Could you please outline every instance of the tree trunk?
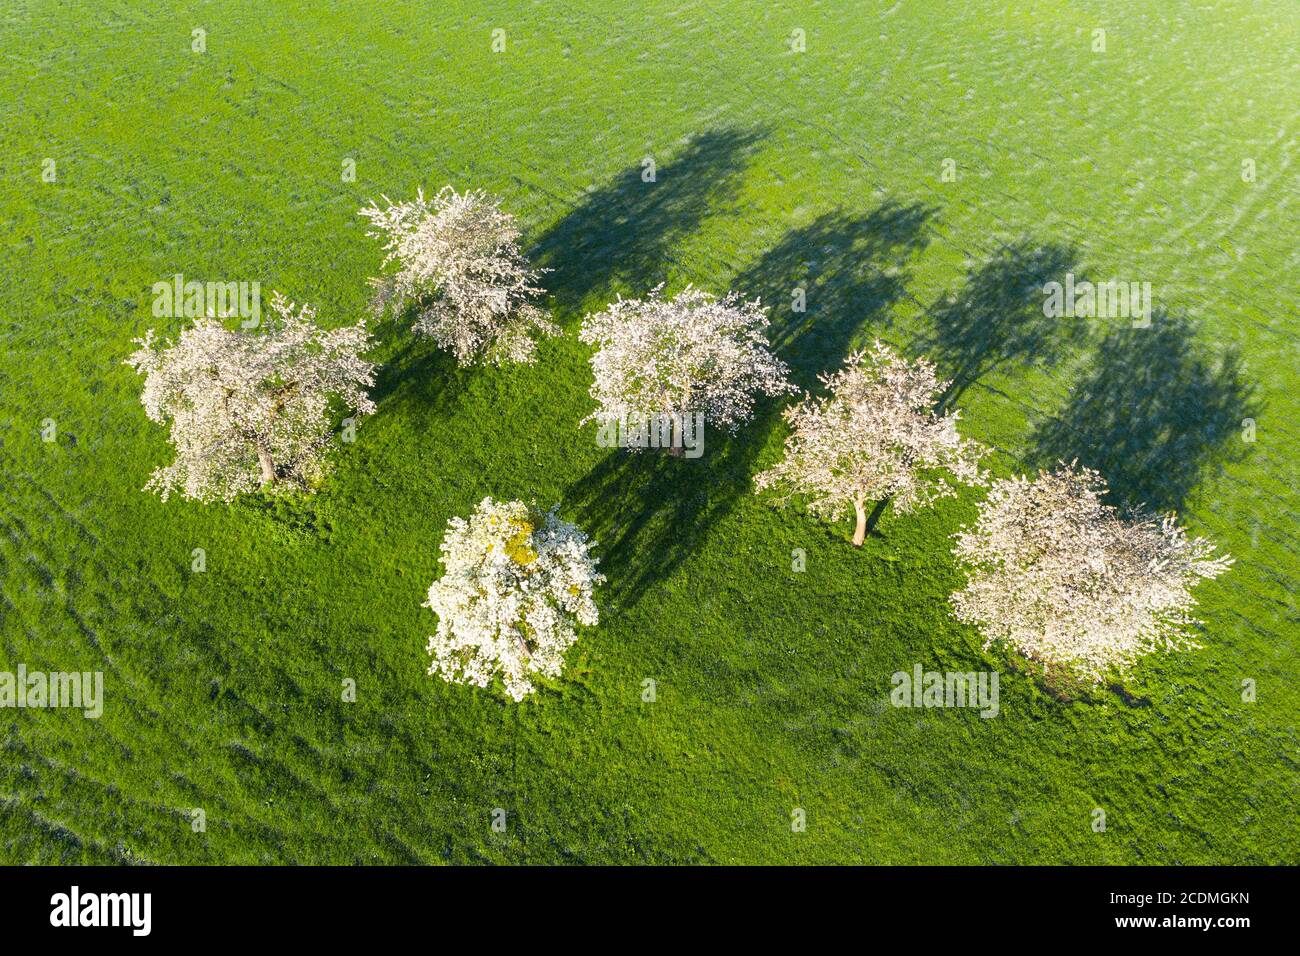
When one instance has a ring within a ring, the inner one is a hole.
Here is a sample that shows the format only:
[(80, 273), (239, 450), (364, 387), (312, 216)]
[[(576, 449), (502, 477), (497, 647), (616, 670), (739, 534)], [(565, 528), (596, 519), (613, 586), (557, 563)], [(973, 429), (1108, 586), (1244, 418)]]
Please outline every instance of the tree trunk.
[[(683, 457), (681, 421), (679, 414), (672, 421), (669, 446), (666, 450), (671, 457)], [(673, 415), (673, 403), (670, 393), (665, 390), (661, 395), (661, 405), (665, 410), (663, 414)], [(659, 423), (652, 421), (651, 426), (659, 434), (658, 427)]]
[(856, 547), (860, 547), (863, 545), (867, 528), (867, 516), (864, 507), (864, 503), (855, 501), (854, 505), (857, 521), (855, 532), (851, 543)]
[(264, 486), (273, 483), (275, 479), (275, 466), (269, 450), (265, 444), (259, 441), (256, 447), (261, 475), (261, 481)]

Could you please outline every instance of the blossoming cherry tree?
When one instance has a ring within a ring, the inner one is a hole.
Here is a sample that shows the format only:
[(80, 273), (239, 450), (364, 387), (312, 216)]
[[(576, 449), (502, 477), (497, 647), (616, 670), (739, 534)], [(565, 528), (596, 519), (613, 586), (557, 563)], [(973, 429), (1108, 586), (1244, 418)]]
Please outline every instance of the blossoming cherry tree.
[(956, 493), (956, 483), (978, 484), (984, 481), (978, 463), (984, 451), (979, 445), (958, 435), (956, 412), (937, 413), (933, 407), (945, 384), (936, 379), (934, 365), (924, 360), (908, 361), (877, 340), (871, 350), (850, 355), (840, 370), (820, 376), (827, 394), (790, 407), (784, 414), (792, 429), (781, 462), (755, 477), (758, 489), (779, 489), (786, 498), (794, 494), (807, 495), (809, 511), (829, 519), (852, 507), (857, 520), (852, 543), (861, 547), (869, 530), (866, 503), (876, 502), (875, 519), (891, 500), (898, 511), (904, 514)]
[(362, 358), (369, 341), (364, 324), (332, 330), (317, 327), (313, 308), (305, 304), (299, 309), (278, 292), (272, 297), (270, 319), (264, 331), (226, 329), (215, 317), (200, 318), (181, 332), (174, 344), (158, 345), (151, 329), (126, 362), (145, 377), (141, 400), (149, 419), (169, 426), (176, 460), (155, 470), (146, 486), (166, 500), (173, 491), (199, 501), (229, 500), (258, 488), (313, 487), (327, 470), (326, 453), (334, 439), (329, 406), (335, 398), (361, 416), (376, 409), (366, 391), (374, 382), (374, 364)]
[(968, 584), (950, 597), (956, 618), (979, 628), (987, 646), (1003, 643), (1027, 658), (1095, 683), (1128, 670), (1139, 658), (1152, 653), (1196, 647), (1193, 586), (1202, 580), (1216, 578), (1232, 565), (1231, 557), (1214, 555), (1214, 545), (1202, 538), (1189, 538), (1172, 513), (1161, 517), (1141, 510), (1123, 513), (1103, 501), (1107, 485), (1097, 472), (1071, 464), (1031, 479), (1019, 476), (994, 483), (974, 525), (956, 535), (955, 555), (968, 570)]
[(458, 193), (449, 185), (427, 200), (421, 188), (413, 201), (395, 203), (384, 196), (385, 208), (373, 204), (359, 211), (372, 224), (368, 234), (383, 239), (386, 256), (382, 265), (397, 264), (394, 273), (371, 281), (378, 289), (376, 305), (399, 313), (413, 302), (417, 308), (413, 331), (433, 338), (440, 348), (451, 351), (459, 365), (529, 363), (535, 361), (536, 337), (558, 333), (558, 329), (532, 301), (543, 291), (534, 284), (542, 271), (531, 268), (518, 246), (519, 231), (514, 217), (501, 210), (498, 200), (481, 191)]
[[(733, 432), (752, 417), (756, 397), (777, 395), (794, 390), (787, 380), (787, 366), (772, 354), (765, 333), (769, 322), (759, 300), (745, 301), (735, 292), (721, 298), (690, 286), (671, 299), (662, 298), (662, 285), (643, 299), (620, 299), (602, 312), (587, 316), (579, 332), (582, 341), (598, 347), (591, 359), (594, 380), (589, 392), (600, 407), (583, 422), (604, 418), (670, 416), (676, 432), (684, 415), (701, 412), (707, 425)], [(673, 434), (671, 453), (681, 455), (680, 434)]]
[(431, 585), (426, 604), (438, 617), (437, 632), (429, 638), (427, 649), (432, 658), (429, 673), (452, 683), (487, 687), (499, 678), (507, 695), (518, 702), (534, 691), (533, 677), (559, 677), (565, 652), (577, 639), (576, 625), (595, 625), (599, 617), (592, 590), (604, 580), (590, 551), (593, 545), (577, 527), (560, 519), (554, 510), (539, 513), (519, 501), (500, 502), (485, 497), (468, 519), (452, 517), (440, 547), (444, 575)]

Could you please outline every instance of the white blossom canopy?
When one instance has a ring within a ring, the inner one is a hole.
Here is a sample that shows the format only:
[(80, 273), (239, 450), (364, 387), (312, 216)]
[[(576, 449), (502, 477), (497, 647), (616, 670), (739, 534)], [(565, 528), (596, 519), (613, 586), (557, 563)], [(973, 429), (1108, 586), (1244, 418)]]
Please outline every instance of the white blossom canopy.
[(559, 677), (567, 649), (577, 640), (576, 625), (595, 625), (599, 617), (592, 590), (605, 580), (589, 550), (594, 546), (577, 527), (558, 518), (555, 511), (537, 512), (519, 501), (500, 502), (485, 497), (468, 520), (452, 517), (440, 548), (444, 574), (430, 587), (426, 604), (438, 617), (437, 633), (429, 638), (427, 649), (432, 658), (429, 673), (452, 683), (486, 687), (499, 678), (507, 695), (518, 702), (534, 691), (532, 676)]
[(327, 331), (314, 325), (315, 310), (304, 304), (300, 310), (278, 293), (272, 297), (270, 318), (264, 331), (230, 331), (214, 318), (200, 318), (181, 332), (175, 343), (158, 348), (151, 329), (126, 362), (146, 377), (141, 399), (149, 419), (170, 426), (170, 438), (177, 454), (172, 464), (156, 469), (146, 486), (166, 500), (173, 491), (198, 501), (228, 500), (264, 485), (284, 484), (312, 487), (326, 472), (325, 452), (333, 440), (329, 402), (336, 398), (358, 415), (370, 414), (376, 408), (365, 390), (374, 383), (374, 364), (361, 358), (369, 342), (364, 324)]
[(453, 353), (459, 365), (529, 363), (535, 361), (536, 336), (555, 334), (559, 330), (532, 301), (542, 290), (534, 285), (542, 270), (532, 269), (518, 247), (519, 232), (514, 217), (501, 210), (498, 200), (481, 191), (458, 193), (449, 185), (427, 200), (421, 188), (413, 201), (394, 203), (384, 195), (385, 209), (373, 204), (359, 211), (372, 224), (368, 234), (383, 239), (386, 255), (382, 265), (397, 264), (395, 273), (370, 281), (378, 287), (377, 306), (399, 312), (412, 302), (419, 308), (412, 330), (433, 338), (439, 347)]
[(935, 413), (935, 403), (945, 384), (937, 380), (934, 365), (923, 359), (909, 361), (878, 340), (870, 350), (851, 354), (837, 372), (820, 376), (827, 394), (808, 398), (783, 413), (791, 428), (782, 461), (755, 477), (758, 489), (780, 489), (786, 497), (795, 494), (807, 495), (809, 511), (829, 519), (851, 507), (861, 513), (865, 502), (889, 500), (903, 514), (956, 493), (956, 483), (979, 484), (985, 480), (978, 463), (986, 450), (957, 433), (958, 412)]
[(1070, 464), (1032, 479), (1021, 476), (995, 482), (974, 526), (956, 534), (955, 556), (968, 568), (968, 585), (950, 597), (956, 618), (980, 629), (987, 647), (1002, 642), (1031, 660), (1064, 668), (1094, 683), (1125, 672), (1143, 655), (1195, 647), (1192, 587), (1201, 580), (1217, 578), (1233, 563), (1229, 556), (1214, 556), (1214, 545), (1202, 538), (1190, 539), (1171, 514), (1162, 517), (1143, 512), (1122, 514), (1102, 500), (1107, 485), (1097, 472)]
[(600, 408), (583, 421), (609, 416), (702, 412), (707, 426), (733, 431), (752, 417), (755, 397), (777, 395), (791, 391), (786, 365), (772, 354), (764, 330), (770, 325), (759, 300), (745, 301), (734, 291), (722, 299), (690, 286), (672, 299), (661, 298), (662, 285), (643, 299), (621, 299), (604, 311), (586, 317), (580, 331), (581, 341), (599, 347), (590, 360), (595, 378), (589, 392)]

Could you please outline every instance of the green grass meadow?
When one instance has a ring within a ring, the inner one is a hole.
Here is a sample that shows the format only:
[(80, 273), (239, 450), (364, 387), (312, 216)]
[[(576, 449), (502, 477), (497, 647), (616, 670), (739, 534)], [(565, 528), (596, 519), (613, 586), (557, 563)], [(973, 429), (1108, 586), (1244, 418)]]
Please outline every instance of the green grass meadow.
[[(7, 0), (0, 24), (0, 670), (104, 671), (103, 718), (62, 710), (0, 710), (0, 863), (984, 863), (1222, 864), (1300, 862), (1300, 526), (1300, 162), (1300, 13), (1293, 0), (860, 0), (805, 2), (331, 2)], [(771, 306), (772, 338), (802, 387), (874, 336), (935, 361), (955, 383), (965, 433), (990, 444), (999, 476), (1073, 457), (1106, 473), (1117, 497), (1172, 509), (1238, 560), (1226, 576), (1199, 586), (1204, 649), (1145, 661), (1124, 684), (1062, 696), (949, 616), (946, 596), (961, 584), (949, 537), (975, 515), (978, 491), (908, 517), (886, 512), (879, 537), (852, 549), (850, 516), (833, 526), (754, 494), (751, 476), (778, 458), (786, 429), (773, 402), (733, 438), (709, 433), (699, 461), (612, 452), (575, 424), (590, 410), (588, 352), (574, 334), (585, 312), (661, 283), (759, 295)], [(375, 323), (378, 405), (316, 495), (205, 506), (140, 490), (172, 449), (139, 404), (140, 378), (121, 362), (148, 327), (173, 337), (184, 321), (152, 317), (152, 284), (171, 278), (252, 282), (314, 304), (324, 325), (363, 317), (382, 255), (357, 208), (448, 184), (494, 191), (520, 220), (564, 337), (547, 340), (534, 367), (462, 369), (393, 319)], [(554, 504), (599, 541), (601, 620), (570, 651), (564, 677), (524, 701), (427, 677), (425, 601), (445, 523), (488, 495)], [(1041, 285), (1065, 273), (1151, 282), (1158, 315), (1149, 330), (1121, 320), (1043, 319)], [(890, 674), (920, 664), (929, 671), (1001, 670), (1000, 714), (889, 706)], [(792, 289), (806, 289), (807, 312), (792, 311)]]

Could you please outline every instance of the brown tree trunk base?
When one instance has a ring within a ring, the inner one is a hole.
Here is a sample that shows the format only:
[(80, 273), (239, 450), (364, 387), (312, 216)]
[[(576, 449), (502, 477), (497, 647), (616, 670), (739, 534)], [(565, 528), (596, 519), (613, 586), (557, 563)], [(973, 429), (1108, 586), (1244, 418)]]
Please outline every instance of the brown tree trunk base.
[(264, 445), (260, 444), (257, 447), (257, 451), (262, 483), (265, 486), (273, 483), (276, 477), (274, 463), (269, 451)]
[(869, 517), (865, 510), (865, 502), (855, 502), (856, 525), (852, 543), (856, 547), (861, 547), (868, 535), (875, 534), (875, 528), (888, 505), (890, 499), (886, 498), (876, 502)]

